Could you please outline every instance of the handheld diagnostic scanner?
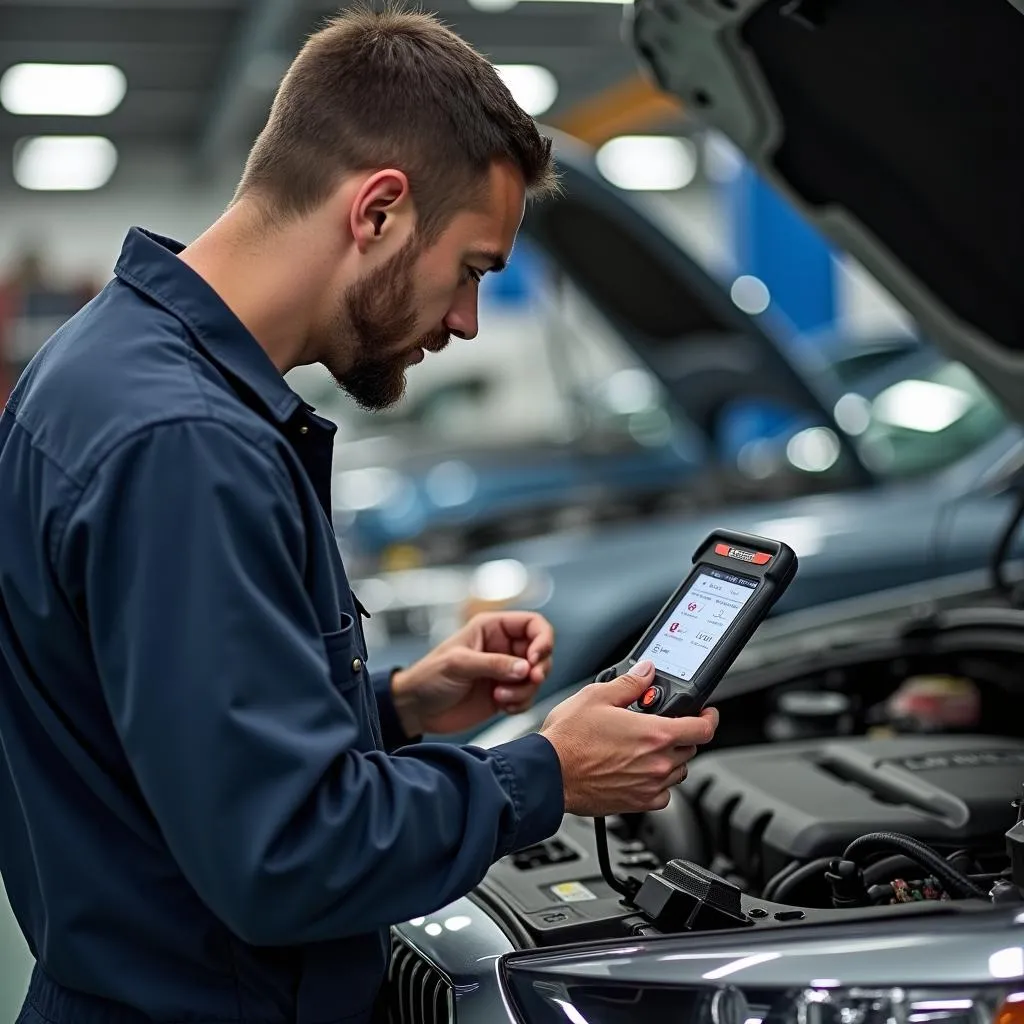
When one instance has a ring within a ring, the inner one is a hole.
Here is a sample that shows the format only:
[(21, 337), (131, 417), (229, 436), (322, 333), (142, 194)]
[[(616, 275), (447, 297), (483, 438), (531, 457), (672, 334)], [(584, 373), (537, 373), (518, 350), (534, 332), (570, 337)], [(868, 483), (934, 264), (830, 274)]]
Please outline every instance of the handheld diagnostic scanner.
[(798, 562), (794, 551), (782, 542), (727, 530), (712, 533), (692, 556), (693, 568), (673, 594), (625, 660), (598, 675), (597, 681), (608, 681), (631, 670), (639, 661), (650, 660), (655, 668), (655, 679), (642, 696), (630, 706), (634, 711), (676, 718), (699, 713), (738, 655), (795, 576)]

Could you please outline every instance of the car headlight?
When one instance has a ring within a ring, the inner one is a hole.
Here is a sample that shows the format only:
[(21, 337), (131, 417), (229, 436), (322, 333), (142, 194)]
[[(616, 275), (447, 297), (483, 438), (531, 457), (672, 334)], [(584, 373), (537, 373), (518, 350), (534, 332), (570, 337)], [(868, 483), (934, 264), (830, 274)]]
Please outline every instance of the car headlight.
[(875, 921), (866, 932), (864, 922), (841, 927), (776, 930), (729, 942), (724, 935), (705, 934), (612, 948), (511, 955), (504, 961), (502, 975), (519, 1020), (535, 1024), (646, 1024), (651, 1021), (693, 1024), (1024, 1024), (1024, 949), (1020, 937), (987, 915), (987, 922), (928, 914), (916, 923), (888, 920), (883, 931)]
[(644, 1024), (648, 1021), (678, 1021), (687, 1024), (1020, 1024), (1024, 1019), (1024, 992), (1003, 987), (956, 989), (881, 987), (827, 987), (832, 979), (819, 979), (812, 987), (786, 991), (747, 989), (727, 986), (717, 989), (636, 989), (612, 991), (611, 986), (593, 986), (587, 990), (548, 982), (535, 991), (548, 1007), (546, 1015), (535, 1006), (522, 1015), (531, 1024), (566, 1024)]

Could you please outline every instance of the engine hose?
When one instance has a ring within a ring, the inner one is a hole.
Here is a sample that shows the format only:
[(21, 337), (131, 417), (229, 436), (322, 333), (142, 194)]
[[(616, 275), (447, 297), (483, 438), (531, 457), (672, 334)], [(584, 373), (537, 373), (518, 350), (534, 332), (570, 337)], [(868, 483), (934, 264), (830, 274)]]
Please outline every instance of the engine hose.
[(909, 836), (892, 832), (878, 832), (864, 835), (850, 843), (844, 853), (844, 859), (857, 862), (858, 854), (863, 856), (871, 853), (894, 849), (904, 854), (927, 869), (949, 889), (964, 897), (988, 900), (988, 893), (952, 866), (942, 857), (932, 849)]
[(770, 898), (772, 902), (781, 903), (786, 903), (788, 895), (804, 883), (817, 877), (822, 879), (833, 858), (819, 858), (802, 866), (789, 874), (774, 887)]
[(768, 880), (761, 893), (761, 898), (765, 900), (772, 901), (776, 890), (783, 880), (801, 868), (800, 861), (794, 860), (781, 869)]
[(864, 884), (869, 887), (877, 883), (888, 884), (891, 880), (899, 875), (920, 867), (919, 861), (902, 854), (897, 854), (873, 863), (863, 870)]

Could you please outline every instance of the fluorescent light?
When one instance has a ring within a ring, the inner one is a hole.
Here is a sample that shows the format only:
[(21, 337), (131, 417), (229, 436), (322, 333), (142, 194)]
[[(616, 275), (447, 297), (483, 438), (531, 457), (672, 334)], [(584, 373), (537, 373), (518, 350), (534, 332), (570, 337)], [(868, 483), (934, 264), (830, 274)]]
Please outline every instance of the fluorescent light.
[(124, 98), (127, 86), (125, 75), (118, 67), (111, 65), (87, 65), (23, 63), (9, 67), (0, 80), (0, 102), (11, 114), (28, 115), (104, 116), (115, 110)]
[(927, 433), (937, 433), (946, 429), (962, 417), (971, 404), (971, 396), (958, 388), (932, 381), (909, 379), (893, 385), (883, 391), (874, 401), (874, 410), (876, 418), (895, 427)]
[[(490, 13), (501, 13), (511, 10), (521, 2), (549, 2), (549, 0), (467, 0), (472, 8)], [(617, 4), (621, 6), (632, 6), (632, 0), (555, 0), (555, 2), (596, 3)]]
[(730, 295), (733, 302), (741, 311), (751, 315), (757, 315), (766, 311), (771, 303), (771, 296), (768, 288), (762, 280), (752, 275), (742, 275), (735, 280), (730, 291)]
[(993, 978), (1004, 979), (1012, 979), (1024, 977), (1024, 948), (1018, 946), (998, 950), (989, 956), (989, 970)]
[(535, 117), (544, 114), (553, 105), (558, 93), (558, 83), (554, 76), (548, 69), (538, 65), (520, 64), (495, 65), (498, 73), (520, 107), (528, 114)]
[(19, 140), (14, 149), (14, 178), (20, 186), (28, 190), (69, 191), (95, 190), (105, 185), (112, 175), (117, 165), (117, 149), (109, 139), (99, 136), (37, 136)]
[(510, 10), (517, 6), (519, 0), (468, 0), (470, 6), (475, 9), (489, 13), (502, 13)]
[(689, 140), (663, 136), (621, 136), (605, 143), (598, 151), (596, 158), (598, 169), (607, 180), (621, 189), (644, 191), (664, 191), (681, 189), (692, 182), (696, 174), (697, 164), (695, 145)]

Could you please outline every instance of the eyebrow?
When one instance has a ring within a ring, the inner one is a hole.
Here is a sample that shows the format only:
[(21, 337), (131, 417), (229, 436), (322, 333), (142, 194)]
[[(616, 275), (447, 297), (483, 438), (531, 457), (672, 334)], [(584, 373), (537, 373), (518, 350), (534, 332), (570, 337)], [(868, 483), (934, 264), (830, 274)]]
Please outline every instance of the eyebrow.
[(491, 250), (479, 250), (471, 252), (469, 258), (486, 262), (490, 264), (489, 270), (495, 273), (499, 273), (505, 269), (507, 264), (506, 258), (499, 252)]

